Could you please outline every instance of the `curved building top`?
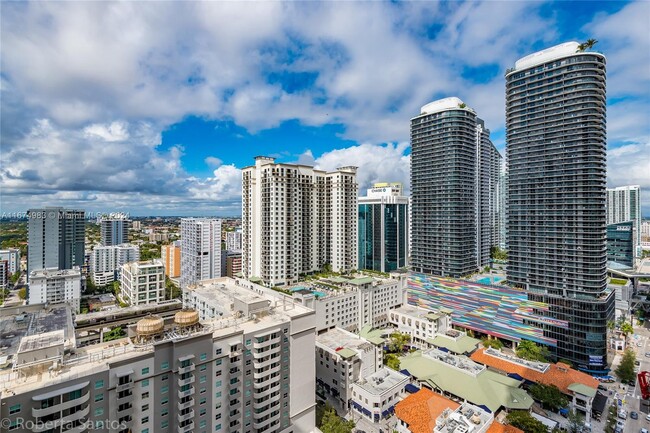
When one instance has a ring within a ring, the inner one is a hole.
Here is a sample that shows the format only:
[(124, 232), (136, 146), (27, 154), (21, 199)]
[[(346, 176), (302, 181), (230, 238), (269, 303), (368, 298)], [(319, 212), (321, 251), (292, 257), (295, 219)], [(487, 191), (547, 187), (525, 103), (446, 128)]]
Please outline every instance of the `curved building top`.
[[(524, 69), (526, 69), (557, 59), (573, 55), (578, 53), (578, 47), (581, 45), (577, 42), (573, 41), (560, 44), (534, 53), (526, 56), (516, 61), (514, 69), (510, 70), (509, 73)], [(586, 53), (602, 55), (599, 53), (595, 53), (590, 51)]]
[[(457, 97), (450, 97), (442, 99), (427, 104), (421, 107), (421, 115), (426, 114), (430, 114), (446, 110), (453, 109), (459, 109), (461, 104), (464, 104), (462, 100)], [(472, 110), (467, 107), (466, 106), (465, 109)]]

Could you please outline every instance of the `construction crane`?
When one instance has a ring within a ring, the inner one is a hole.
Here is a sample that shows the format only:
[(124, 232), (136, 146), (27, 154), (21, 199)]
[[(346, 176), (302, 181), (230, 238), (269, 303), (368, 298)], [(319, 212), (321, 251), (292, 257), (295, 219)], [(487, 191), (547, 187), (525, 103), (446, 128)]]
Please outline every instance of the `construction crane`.
[(647, 400), (650, 399), (650, 372), (646, 371), (640, 371), (637, 376), (643, 400)]

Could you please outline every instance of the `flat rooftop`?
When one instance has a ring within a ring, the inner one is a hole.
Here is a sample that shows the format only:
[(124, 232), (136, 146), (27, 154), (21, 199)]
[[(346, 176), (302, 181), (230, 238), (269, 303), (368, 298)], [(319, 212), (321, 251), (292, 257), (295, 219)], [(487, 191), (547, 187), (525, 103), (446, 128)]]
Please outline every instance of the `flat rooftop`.
[(252, 303), (270, 299), (262, 296), (247, 288), (237, 285), (235, 281), (230, 278), (224, 277), (216, 279), (202, 281), (185, 289), (186, 292), (190, 292), (199, 295), (208, 300), (223, 305), (230, 305), (235, 298), (246, 303)]
[(384, 366), (369, 376), (361, 379), (352, 385), (359, 387), (369, 393), (375, 395), (380, 395), (397, 385), (403, 382), (408, 382), (408, 376)]
[(59, 330), (33, 335), (26, 336), (21, 339), (18, 351), (17, 353), (39, 350), (57, 345), (64, 345), (64, 330)]
[(372, 276), (361, 273), (357, 273), (351, 276), (338, 276), (322, 277), (301, 282), (288, 288), (288, 290), (295, 294), (305, 295), (310, 293), (314, 294), (317, 298), (326, 298), (338, 296), (349, 292), (358, 290), (359, 287), (369, 285), (374, 286), (381, 286), (388, 283), (396, 283), (395, 278)]
[(494, 419), (492, 414), (477, 406), (465, 402), (459, 407), (454, 410), (450, 408), (445, 409), (442, 414), (440, 414), (436, 420), (436, 426), (433, 433), (462, 432), (470, 432), (479, 431), (490, 425)]
[[(453, 325), (512, 341), (530, 340), (536, 343), (556, 347), (557, 340), (544, 336), (542, 325), (549, 324), (561, 328), (568, 329), (568, 322), (545, 315), (550, 309), (547, 303), (529, 301), (527, 293), (523, 290), (497, 285), (486, 285), (469, 281), (437, 277), (413, 272), (408, 279), (408, 304), (443, 312), (450, 311)], [(537, 323), (539, 327), (532, 324)]]
[(436, 320), (444, 315), (444, 313), (431, 310), (406, 304), (392, 310), (391, 310), (402, 314), (410, 317), (422, 320)]
[(37, 278), (42, 278), (44, 277), (49, 278), (54, 277), (77, 276), (81, 276), (80, 268), (76, 267), (72, 269), (66, 269), (60, 270), (56, 268), (49, 268), (37, 270), (30, 273), (30, 279)]
[[(27, 341), (37, 341), (39, 336), (46, 335), (55, 331), (62, 331), (63, 342), (68, 346), (74, 347), (74, 329), (72, 323), (72, 314), (69, 306), (65, 304), (58, 304), (47, 307), (41, 305), (21, 306), (2, 309), (0, 315), (0, 356), (14, 357), (19, 350), (23, 350), (21, 341), (26, 337), (30, 337)], [(32, 342), (25, 345), (32, 345), (38, 343)]]
[(351, 350), (355, 352), (374, 347), (373, 345), (363, 338), (357, 335), (337, 327), (316, 336), (316, 344), (327, 349), (331, 352), (338, 352), (344, 357), (345, 357), (346, 352), (340, 353), (341, 352), (346, 349)]

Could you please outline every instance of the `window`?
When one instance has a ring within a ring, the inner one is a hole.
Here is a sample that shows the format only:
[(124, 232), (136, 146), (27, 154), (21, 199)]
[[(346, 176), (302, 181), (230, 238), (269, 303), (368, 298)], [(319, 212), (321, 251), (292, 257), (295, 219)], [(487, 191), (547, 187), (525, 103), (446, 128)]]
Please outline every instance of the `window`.
[(146, 367), (142, 369), (141, 374), (144, 375), (148, 374), (149, 372), (149, 367)]
[(104, 382), (103, 380), (99, 380), (95, 382), (95, 389), (99, 389), (103, 388), (104, 384)]
[(143, 429), (141, 433), (149, 433), (149, 429), (148, 428), (144, 428), (146, 429)]
[(200, 409), (199, 414), (199, 416), (204, 416), (206, 414), (206, 410), (207, 409), (204, 408)]
[(161, 380), (164, 381), (168, 380), (168, 375), (166, 374), (161, 376)]
[(167, 420), (163, 420), (161, 423), (161, 428), (167, 428), (168, 426), (168, 422)]
[(202, 405), (206, 404), (206, 400), (207, 401), (205, 397), (204, 397), (199, 400), (199, 404)]
[[(103, 393), (98, 393), (97, 395), (96, 393), (94, 400), (95, 402), (99, 402), (104, 400)], [(10, 413), (11, 415), (11, 412)]]
[(169, 362), (167, 361), (163, 361), (161, 364), (161, 369), (163, 369), (164, 370), (169, 368)]
[(104, 411), (104, 409), (100, 407), (100, 408), (95, 409), (94, 414), (94, 416), (99, 416), (103, 415)]
[(221, 355), (222, 351), (222, 349), (221, 348), (217, 348), (215, 351), (215, 355)]
[(218, 381), (216, 381), (215, 384), (216, 387), (220, 387), (222, 385), (222, 381), (220, 380)]
[(166, 404), (168, 403), (168, 399), (169, 398), (165, 397), (161, 400), (161, 404)]
[(21, 408), (21, 406), (20, 404), (16, 404), (18, 405), (10, 406), (9, 410), (9, 414), (11, 415), (20, 412)]
[(222, 427), (221, 424), (217, 424), (216, 426), (215, 424), (215, 431), (220, 431)]
[(201, 428), (205, 428), (207, 424), (206, 420), (201, 420), (199, 423), (199, 427)]
[(200, 361), (205, 361), (207, 359), (207, 355), (206, 353), (202, 353), (201, 355), (200, 353)]
[(167, 393), (168, 391), (168, 386), (166, 385), (164, 386), (162, 386), (161, 389), (161, 393)]
[(141, 385), (143, 388), (148, 387), (149, 383), (149, 381), (150, 380), (146, 379), (141, 382)]
[(142, 406), (141, 411), (144, 411), (142, 412), (149, 410), (149, 404), (145, 404), (143, 405)]
[(149, 392), (145, 392), (141, 394), (141, 398), (144, 399), (148, 398), (149, 396)]
[(164, 408), (163, 410), (162, 408), (161, 415), (162, 416), (166, 416), (168, 413), (168, 409)]
[(144, 424), (145, 424), (149, 422), (149, 418), (147, 415), (145, 418), (144, 416), (141, 420), (141, 423)]
[(220, 359), (219, 359), (215, 361), (215, 365), (218, 366), (222, 364), (222, 360)]
[(200, 379), (200, 383), (205, 383), (207, 379), (206, 376), (201, 376)]
[(200, 367), (200, 371), (206, 371), (207, 367), (207, 365), (203, 364), (205, 365), (201, 365)]

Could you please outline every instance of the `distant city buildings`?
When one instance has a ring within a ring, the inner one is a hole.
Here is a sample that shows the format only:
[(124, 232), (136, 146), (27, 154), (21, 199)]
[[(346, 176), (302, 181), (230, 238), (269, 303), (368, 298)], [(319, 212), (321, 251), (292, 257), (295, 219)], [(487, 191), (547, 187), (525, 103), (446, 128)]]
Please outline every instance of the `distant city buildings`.
[(81, 273), (80, 268), (75, 266), (71, 269), (64, 269), (60, 270), (56, 268), (42, 269), (31, 272), (27, 294), (28, 305), (39, 304), (53, 304), (66, 303), (72, 306), (76, 312), (80, 312), (81, 284)]
[(343, 272), (357, 268), (357, 196), (356, 167), (342, 167), (333, 172), (317, 170), (310, 166), (276, 163), (274, 158), (257, 157), (253, 166), (245, 167), (242, 172), (242, 271), (245, 277), (271, 285), (287, 285), (297, 282), (300, 276), (322, 270), (326, 265), (336, 272)]
[(28, 214), (28, 254), (27, 269), (28, 273), (44, 269), (71, 269), (76, 266), (81, 268), (84, 264), (85, 244), (85, 212), (81, 210), (65, 209), (61, 207), (48, 207), (37, 209), (29, 209)]
[(641, 253), (641, 229), (642, 217), (641, 210), (640, 185), (632, 185), (607, 189), (607, 225), (629, 221), (633, 222), (634, 253), (635, 257), (640, 257)]
[(163, 245), (161, 248), (161, 258), (163, 262), (165, 269), (165, 275), (171, 278), (179, 278), (181, 274), (181, 241), (179, 240), (167, 245)]
[(402, 185), (398, 183), (378, 183), (367, 190), (367, 197), (359, 197), (358, 202), (359, 213), (358, 218), (359, 249), (358, 256), (358, 269), (366, 269), (384, 272), (388, 272), (408, 266), (409, 225), (408, 208), (409, 198), (402, 195)]
[(628, 268), (632, 268), (634, 264), (636, 240), (635, 225), (634, 220), (607, 225), (607, 253), (608, 267), (618, 267), (621, 265)]
[(111, 246), (129, 243), (129, 232), (132, 222), (126, 214), (115, 214), (117, 215), (103, 216), (98, 219), (98, 223), (100, 227), (101, 244), (104, 246)]
[(650, 249), (650, 220), (646, 220), (641, 223), (641, 247), (644, 249)]
[(225, 252), (226, 258), (226, 265), (225, 276), (232, 278), (240, 276), (242, 269), (242, 256), (241, 252), (225, 251)]
[[(0, 259), (0, 289), (3, 289), (8, 287), (9, 279), (9, 264), (7, 260), (4, 260)], [(4, 292), (0, 297), (4, 302)]]
[(489, 131), (476, 113), (458, 98), (452, 97), (430, 103), (422, 107), (420, 115), (411, 119), (411, 146), (412, 240), (411, 267), (414, 271), (441, 276), (461, 277), (472, 273), (489, 264), (490, 249), (498, 243), (498, 186), (501, 156), (490, 140)]
[(148, 261), (143, 261), (126, 263), (122, 266), (120, 279), (121, 283), (121, 288), (120, 293), (123, 301), (130, 305), (138, 305), (152, 303), (157, 303), (165, 300), (165, 287), (164, 266), (161, 260), (156, 259)]
[(8, 271), (10, 275), (20, 270), (20, 249), (8, 248), (10, 249), (6, 249), (0, 250), (0, 260), (6, 260), (8, 263)]
[[(549, 317), (569, 323), (568, 329), (549, 323), (543, 324), (544, 336), (558, 340), (553, 352), (557, 357), (570, 360), (582, 370), (597, 373), (608, 371), (607, 356), (607, 322), (614, 318), (614, 297), (606, 282), (606, 106), (605, 93), (606, 87), (605, 56), (596, 52), (580, 52), (578, 42), (568, 42), (519, 59), (506, 75), (506, 143), (508, 178), (508, 218), (507, 237), (508, 255), (507, 278), (511, 284), (526, 289), (530, 300), (550, 304)], [(553, 83), (562, 81), (562, 87)]]
[(241, 228), (238, 228), (233, 231), (226, 232), (226, 237), (225, 242), (226, 246), (226, 250), (230, 251), (234, 251), (241, 252), (242, 248), (242, 232)]
[(499, 174), (499, 181), (497, 186), (498, 192), (498, 208), (497, 212), (498, 228), (498, 241), (497, 245), (502, 249), (506, 249), (506, 226), (507, 214), (507, 173), (502, 169)]
[(181, 218), (181, 253), (180, 288), (185, 288), (200, 281), (221, 277), (221, 220), (205, 218)]
[(91, 254), (90, 261), (89, 270), (92, 275), (93, 282), (100, 287), (119, 280), (119, 275), (122, 265), (130, 262), (139, 261), (140, 257), (139, 247), (134, 245), (125, 244), (120, 245), (106, 246), (95, 246)]

